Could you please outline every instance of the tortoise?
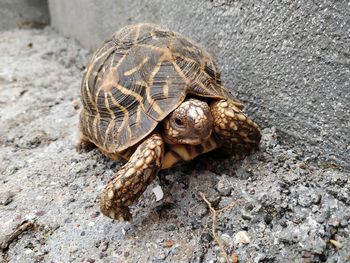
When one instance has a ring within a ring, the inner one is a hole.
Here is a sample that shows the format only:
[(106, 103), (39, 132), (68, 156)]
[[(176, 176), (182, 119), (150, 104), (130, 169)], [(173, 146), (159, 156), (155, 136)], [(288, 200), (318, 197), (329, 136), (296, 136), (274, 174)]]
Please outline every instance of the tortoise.
[(205, 153), (217, 149), (227, 153), (249, 153), (258, 148), (261, 135), (259, 126), (242, 112), (243, 106), (221, 83), (220, 76), (215, 63), (209, 54), (202, 48), (181, 34), (148, 22), (127, 26), (115, 33), (93, 54), (84, 74), (81, 87), (82, 110), (80, 114), (80, 141), (78, 145), (79, 150), (87, 149), (94, 145), (105, 155), (113, 160), (123, 159), (127, 161), (108, 182), (101, 195), (100, 207), (103, 214), (115, 220), (132, 220), (129, 206), (133, 205), (162, 168), (166, 169)]

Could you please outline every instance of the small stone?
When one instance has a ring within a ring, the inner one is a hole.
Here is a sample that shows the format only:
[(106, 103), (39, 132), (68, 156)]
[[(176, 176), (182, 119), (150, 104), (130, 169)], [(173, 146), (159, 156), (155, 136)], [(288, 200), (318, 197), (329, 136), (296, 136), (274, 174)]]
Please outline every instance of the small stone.
[(97, 211), (91, 214), (91, 218), (95, 218), (99, 216), (100, 214), (101, 213)]
[(240, 244), (246, 244), (250, 243), (250, 239), (247, 232), (245, 231), (240, 231), (236, 233), (235, 238), (235, 243)]
[(197, 220), (194, 220), (190, 222), (191, 228), (192, 230), (199, 229), (203, 226), (202, 225), (201, 221)]
[(45, 212), (41, 210), (42, 211), (39, 211), (35, 212), (35, 215), (38, 216), (42, 216), (46, 213)]
[(243, 211), (241, 218), (242, 216), (242, 219), (250, 221), (252, 219), (252, 215), (248, 214), (244, 212)]
[(226, 196), (230, 195), (231, 192), (233, 187), (232, 186), (229, 182), (226, 175), (223, 175), (219, 180), (216, 187), (218, 191), (221, 195)]
[(213, 240), (212, 236), (208, 233), (202, 233), (201, 237), (201, 241), (204, 242), (208, 243), (212, 241)]
[(14, 194), (10, 192), (5, 193), (1, 198), (0, 196), (0, 205), (2, 205), (6, 206), (12, 202), (13, 200)]
[(218, 262), (222, 263), (226, 263), (226, 259), (223, 257), (219, 257), (218, 260)]
[(272, 222), (273, 218), (271, 214), (267, 214), (264, 216), (264, 220), (266, 224), (270, 224)]
[(158, 243), (163, 243), (164, 241), (164, 239), (163, 238), (159, 238), (155, 241)]
[(231, 236), (226, 233), (223, 233), (220, 237), (222, 241), (226, 246), (231, 248), (233, 246), (232, 241), (232, 240)]
[(94, 263), (95, 261), (95, 259), (90, 258), (86, 260), (88, 261), (86, 262), (90, 263)]
[(69, 204), (74, 202), (77, 200), (73, 197), (72, 197), (68, 199), (67, 204)]
[(74, 253), (78, 252), (79, 249), (78, 248), (76, 245), (73, 245), (69, 247), (69, 249), (70, 253)]
[(340, 220), (338, 218), (334, 218), (334, 217), (330, 219), (329, 218), (328, 224), (333, 227), (338, 227), (340, 223)]
[(156, 197), (156, 200), (157, 202), (163, 199), (164, 195), (163, 191), (160, 185), (157, 185), (157, 186), (152, 189), (152, 190)]
[(312, 200), (311, 196), (307, 195), (300, 195), (298, 198), (298, 204), (303, 207), (310, 207), (312, 203)]
[(320, 208), (316, 205), (314, 205), (311, 207), (311, 211), (314, 213), (316, 213), (319, 209)]
[(166, 255), (165, 251), (160, 251), (157, 257), (157, 259), (162, 260), (166, 259), (167, 255)]
[(348, 225), (348, 221), (344, 219), (340, 222), (340, 226), (343, 227), (349, 226)]
[(123, 257), (128, 257), (130, 255), (129, 251), (125, 251), (123, 255), (125, 256)]
[(72, 101), (72, 106), (74, 110), (78, 110), (80, 108), (80, 104), (78, 100), (76, 100), (76, 99)]
[(89, 226), (91, 227), (94, 226), (95, 223), (93, 222), (89, 222), (88, 225)]
[(302, 258), (312, 258), (312, 254), (313, 255), (310, 251), (303, 251), (302, 256)]
[(172, 224), (170, 224), (166, 226), (166, 230), (169, 231), (173, 231), (177, 229), (176, 225)]
[(33, 253), (33, 250), (31, 249), (27, 249), (23, 252), (28, 255), (29, 254)]
[(174, 245), (174, 241), (172, 240), (165, 240), (163, 244), (163, 247), (167, 247), (168, 248), (173, 246)]
[(238, 263), (238, 256), (234, 251), (231, 256), (232, 259), (232, 263)]
[(279, 223), (282, 227), (286, 228), (284, 227), (287, 227), (287, 221), (285, 219), (281, 219), (280, 221), (279, 219)]
[(307, 167), (305, 163), (302, 162), (298, 164), (298, 167), (302, 169), (306, 169)]
[(102, 252), (100, 252), (99, 255), (99, 259), (102, 259), (107, 256), (107, 254)]
[(101, 246), (101, 248), (102, 252), (106, 252), (109, 246), (109, 241), (104, 241)]
[(343, 246), (341, 243), (333, 239), (331, 239), (330, 242), (332, 245), (338, 249), (342, 248)]
[(311, 196), (312, 203), (316, 204), (320, 204), (319, 203), (321, 200), (321, 195), (319, 194), (313, 193)]

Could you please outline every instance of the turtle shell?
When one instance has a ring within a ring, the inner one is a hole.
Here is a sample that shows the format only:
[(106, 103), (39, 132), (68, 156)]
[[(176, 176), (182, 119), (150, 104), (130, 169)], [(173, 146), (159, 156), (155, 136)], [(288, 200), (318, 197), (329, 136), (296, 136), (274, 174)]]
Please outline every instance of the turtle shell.
[(156, 25), (143, 23), (124, 27), (103, 44), (93, 55), (85, 71), (81, 87), (81, 94), (83, 105), (83, 109), (80, 117), (81, 129), (84, 135), (92, 142), (100, 148), (109, 153), (119, 153), (136, 144), (152, 132), (163, 119), (183, 102), (188, 94), (217, 99), (227, 98), (235, 100), (232, 96), (220, 83), (220, 77), (215, 64), (209, 54), (200, 47), (182, 35)]

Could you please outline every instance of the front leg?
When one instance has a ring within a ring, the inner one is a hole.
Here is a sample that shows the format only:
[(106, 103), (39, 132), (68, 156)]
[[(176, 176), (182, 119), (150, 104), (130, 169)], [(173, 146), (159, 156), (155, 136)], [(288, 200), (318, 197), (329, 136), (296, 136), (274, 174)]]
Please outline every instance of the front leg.
[(246, 116), (234, 102), (229, 100), (222, 100), (213, 102), (210, 106), (214, 122), (214, 127), (215, 133), (227, 143), (232, 143), (232, 149), (234, 153), (245, 155), (258, 148), (261, 137), (261, 134), (259, 126)]
[(156, 133), (147, 138), (145, 141), (140, 144), (127, 163), (118, 170), (116, 174), (108, 183), (101, 195), (100, 207), (103, 214), (113, 219), (120, 220), (131, 220), (132, 218), (129, 208), (140, 196), (155, 177), (160, 168), (161, 168), (164, 151), (164, 145), (162, 137)]

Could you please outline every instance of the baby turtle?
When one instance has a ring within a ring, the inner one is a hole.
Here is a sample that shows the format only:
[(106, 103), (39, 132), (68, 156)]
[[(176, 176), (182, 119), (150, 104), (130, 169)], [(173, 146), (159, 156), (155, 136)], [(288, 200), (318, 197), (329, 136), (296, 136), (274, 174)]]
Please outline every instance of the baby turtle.
[(242, 112), (243, 105), (236, 99), (221, 84), (220, 75), (212, 58), (205, 50), (182, 35), (154, 24), (143, 23), (124, 27), (103, 44), (93, 55), (84, 74), (81, 89), (83, 108), (80, 115), (81, 139), (77, 149), (85, 149), (93, 145), (98, 147), (101, 152), (113, 160), (121, 158), (127, 161), (110, 180), (102, 193), (100, 205), (103, 214), (117, 220), (131, 220), (130, 206), (138, 199), (155, 177), (159, 170), (171, 167), (181, 162), (191, 160), (197, 156), (219, 148), (232, 149), (237, 153), (248, 153), (257, 148), (261, 137), (259, 127)]

